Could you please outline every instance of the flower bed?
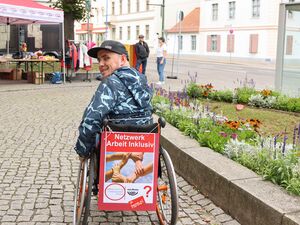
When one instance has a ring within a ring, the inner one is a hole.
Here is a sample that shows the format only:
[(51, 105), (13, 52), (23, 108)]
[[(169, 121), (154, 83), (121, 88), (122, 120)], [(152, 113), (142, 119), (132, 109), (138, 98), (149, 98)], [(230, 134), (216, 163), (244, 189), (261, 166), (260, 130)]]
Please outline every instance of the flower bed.
[(187, 88), (187, 93), (189, 97), (194, 98), (207, 98), (212, 99), (218, 101), (230, 102), (243, 104), (247, 104), (251, 106), (266, 108), (271, 108), (286, 111), (296, 112), (300, 112), (300, 98), (292, 98), (274, 91), (269, 90), (265, 89), (261, 91), (258, 91), (251, 87), (245, 87), (237, 88), (233, 91), (229, 90), (220, 91), (214, 90), (212, 84), (203, 85), (199, 85), (195, 83), (191, 83)]
[(176, 127), (186, 135), (197, 140), (201, 146), (208, 147), (236, 161), (261, 175), (266, 179), (283, 187), (291, 193), (300, 195), (300, 162), (299, 158), (300, 142), (300, 124), (294, 131), (293, 144), (286, 144), (287, 135), (283, 134), (272, 138), (266, 138), (262, 137), (256, 132), (260, 125), (260, 122), (254, 118), (249, 118), (245, 120), (235, 121), (229, 121), (225, 116), (216, 114), (210, 111), (195, 100), (188, 100), (187, 93), (181, 92), (169, 92), (159, 89), (156, 96), (153, 99), (153, 106), (156, 114), (162, 116), (171, 124)]

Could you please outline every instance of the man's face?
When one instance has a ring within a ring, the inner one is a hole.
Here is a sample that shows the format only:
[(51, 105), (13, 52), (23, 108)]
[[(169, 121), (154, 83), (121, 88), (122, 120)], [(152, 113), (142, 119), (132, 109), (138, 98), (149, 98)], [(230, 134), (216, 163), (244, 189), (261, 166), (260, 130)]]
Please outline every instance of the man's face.
[(118, 69), (124, 65), (124, 56), (116, 53), (105, 50), (101, 50), (97, 52), (97, 57), (99, 64), (99, 70), (103, 77), (107, 77), (111, 75), (114, 71)]
[(144, 37), (139, 37), (140, 42), (141, 41), (144, 41)]

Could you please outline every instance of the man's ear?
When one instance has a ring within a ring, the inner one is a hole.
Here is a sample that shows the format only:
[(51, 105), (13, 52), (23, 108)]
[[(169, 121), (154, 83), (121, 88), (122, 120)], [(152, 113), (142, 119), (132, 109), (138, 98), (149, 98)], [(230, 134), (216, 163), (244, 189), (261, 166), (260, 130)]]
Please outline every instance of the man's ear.
[(127, 63), (127, 56), (124, 54), (122, 54), (121, 57), (121, 66), (125, 66)]

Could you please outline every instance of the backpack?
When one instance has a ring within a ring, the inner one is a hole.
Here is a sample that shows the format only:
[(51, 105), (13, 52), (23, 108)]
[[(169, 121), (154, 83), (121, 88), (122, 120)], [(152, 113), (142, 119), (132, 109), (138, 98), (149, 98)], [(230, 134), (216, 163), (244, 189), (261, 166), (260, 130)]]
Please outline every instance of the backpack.
[(61, 84), (62, 82), (62, 73), (60, 72), (56, 72), (52, 73), (51, 83), (54, 84)]

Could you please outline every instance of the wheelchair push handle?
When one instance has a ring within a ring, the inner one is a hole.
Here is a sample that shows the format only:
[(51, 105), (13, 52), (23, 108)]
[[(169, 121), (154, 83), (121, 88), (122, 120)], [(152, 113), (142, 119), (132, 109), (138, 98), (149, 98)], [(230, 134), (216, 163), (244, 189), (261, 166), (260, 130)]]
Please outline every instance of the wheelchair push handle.
[[(164, 128), (166, 126), (166, 122), (164, 118), (163, 117), (159, 117), (158, 120), (158, 124), (160, 128)], [(106, 119), (103, 120), (102, 125), (104, 127), (108, 127), (112, 121), (113, 120), (110, 120), (106, 118)]]

